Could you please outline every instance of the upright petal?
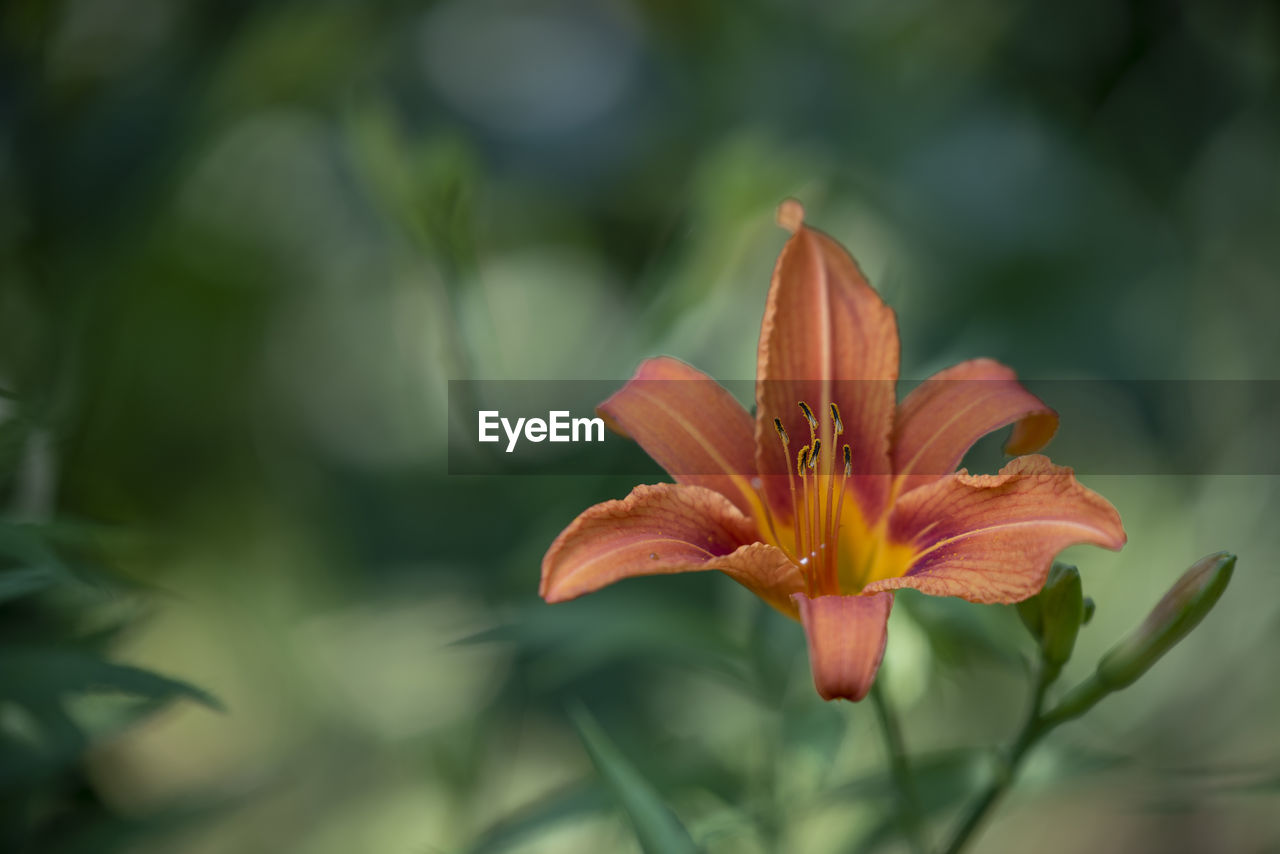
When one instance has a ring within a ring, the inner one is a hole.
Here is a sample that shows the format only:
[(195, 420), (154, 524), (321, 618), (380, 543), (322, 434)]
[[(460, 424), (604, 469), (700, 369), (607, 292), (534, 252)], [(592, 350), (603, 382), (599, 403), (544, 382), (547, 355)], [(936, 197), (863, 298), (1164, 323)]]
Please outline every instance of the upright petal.
[(835, 595), (810, 598), (802, 594), (794, 594), (807, 639), (812, 674), (817, 691), (825, 700), (846, 699), (857, 702), (864, 698), (870, 689), (882, 660), (887, 638), (887, 621), (893, 599), (892, 593), (881, 593), (874, 595)]
[(753, 422), (751, 416), (729, 392), (705, 374), (674, 358), (660, 357), (643, 361), (630, 381), (597, 408), (612, 428), (634, 440), (679, 483), (708, 487), (726, 496), (742, 511), (751, 515), (759, 501), (749, 482), (755, 471), (753, 452)]
[(781, 611), (794, 617), (796, 610), (789, 596), (803, 587), (803, 578), (782, 551), (759, 542), (754, 524), (720, 493), (698, 486), (661, 484), (636, 487), (626, 499), (605, 502), (586, 509), (554, 540), (543, 560), (540, 593), (549, 603), (572, 599), (628, 577), (720, 569)]
[(1077, 482), (1070, 468), (1056, 466), (1042, 455), (1015, 458), (995, 476), (970, 476), (962, 471), (903, 495), (891, 512), (889, 533), (892, 541), (906, 544), (916, 553), (905, 575), (876, 581), (866, 587), (867, 593), (910, 586), (930, 595), (955, 596), (977, 602), (1016, 602), (1035, 594), (1043, 585), (1055, 555), (1070, 544), (1089, 543), (1117, 551), (1127, 540), (1117, 511), (1107, 500)]
[(906, 477), (899, 489), (902, 493), (954, 472), (965, 454), (979, 438), (995, 430), (1016, 422), (1012, 435), (1006, 446), (1006, 452), (1016, 455), (1031, 453), (1043, 447), (1051, 440), (1058, 427), (1058, 415), (1019, 383), (1013, 370), (991, 359), (976, 359), (958, 364), (936, 374), (912, 391), (898, 408), (893, 437), (892, 457), (894, 474)]
[[(772, 422), (780, 418), (791, 439), (790, 456), (808, 442), (809, 426), (797, 403), (804, 400), (825, 421), (828, 402), (837, 402), (845, 431), (838, 444), (850, 444), (859, 500), (873, 519), (883, 505), (889, 469), (889, 445), (899, 361), (899, 346), (896, 317), (868, 283), (850, 254), (833, 239), (803, 225), (798, 203), (788, 202), (779, 210), (779, 220), (795, 231), (778, 258), (764, 314), (758, 351), (756, 449), (757, 469), (763, 474), (772, 506), (788, 508), (787, 457)], [(830, 448), (823, 459), (829, 467), (839, 458), (840, 448)], [(825, 445), (831, 442), (824, 423), (820, 438)]]

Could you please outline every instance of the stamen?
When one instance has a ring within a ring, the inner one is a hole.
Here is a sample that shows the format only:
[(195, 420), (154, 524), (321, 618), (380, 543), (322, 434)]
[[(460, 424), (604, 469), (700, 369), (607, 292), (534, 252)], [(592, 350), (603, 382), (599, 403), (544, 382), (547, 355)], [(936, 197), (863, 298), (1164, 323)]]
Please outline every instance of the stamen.
[[(829, 463), (821, 455), (823, 442), (819, 435), (820, 424), (813, 410), (805, 400), (796, 402), (804, 416), (810, 432), (809, 442), (798, 450), (793, 474), (789, 452), (789, 436), (781, 418), (774, 418), (774, 427), (782, 443), (787, 462), (789, 484), (795, 521), (795, 553), (810, 591), (838, 592), (838, 535), (844, 495), (844, 483), (852, 470), (849, 446), (845, 445), (845, 473), (840, 485), (840, 504), (835, 497), (838, 461), (831, 453)], [(828, 408), (831, 419), (830, 444), (836, 448), (845, 428), (837, 404), (829, 401)], [(825, 491), (822, 482), (823, 478), (827, 480)]]
[[(836, 560), (838, 549), (838, 519), (832, 515), (835, 503), (834, 493), (836, 463), (834, 453), (827, 474), (827, 492), (825, 506), (825, 514), (822, 520), (824, 539), (831, 544), (824, 571), (836, 585)], [(831, 441), (833, 448), (838, 447), (837, 442), (844, 429), (837, 404), (831, 400), (829, 407), (832, 425)]]
[(795, 474), (792, 469), (789, 451), (789, 438), (780, 418), (774, 417), (774, 425), (783, 446), (783, 453), (787, 468), (788, 482), (791, 498), (791, 504), (796, 533), (793, 549), (795, 553), (792, 557), (799, 558), (802, 547), (800, 536), (800, 525), (799, 506), (797, 502), (797, 493), (795, 479)]
[(773, 420), (776, 431), (778, 434), (785, 449), (789, 444), (789, 438), (780, 418), (775, 417)]
[(851, 449), (850, 445), (846, 443), (843, 448), (844, 468), (844, 475), (846, 478), (850, 476), (852, 467), (851, 458)]
[(810, 435), (810, 443), (812, 444), (816, 439), (818, 426), (818, 422), (811, 409), (805, 401), (798, 401), (798, 405), (801, 409), (808, 423)]
[(798, 405), (802, 410), (812, 429), (816, 429), (818, 425), (817, 420), (808, 404), (803, 401), (798, 401)]

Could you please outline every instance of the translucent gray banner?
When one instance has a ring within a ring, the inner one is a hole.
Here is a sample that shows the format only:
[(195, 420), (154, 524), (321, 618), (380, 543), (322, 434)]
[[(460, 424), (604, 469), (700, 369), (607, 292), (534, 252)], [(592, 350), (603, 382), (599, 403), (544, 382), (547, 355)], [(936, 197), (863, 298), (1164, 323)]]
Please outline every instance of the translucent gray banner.
[[(1061, 417), (1057, 433), (1041, 452), (1084, 475), (1280, 475), (1280, 381), (1210, 380), (1176, 381), (1022, 380), (1022, 385)], [(448, 390), (449, 420), (448, 473), (455, 475), (660, 475), (661, 470), (634, 441), (610, 430), (596, 408), (626, 385), (626, 381), (450, 381)], [(696, 428), (700, 419), (715, 426), (723, 414), (712, 401), (709, 383), (680, 380), (650, 380), (643, 383), (645, 403), (655, 407)], [(844, 420), (854, 421), (869, 401), (902, 400), (919, 382), (899, 382), (895, 389), (875, 381), (847, 381), (818, 386), (839, 402)], [(1005, 426), (975, 444), (961, 463), (973, 473), (996, 471), (1008, 457), (1001, 451), (1011, 429)], [(993, 390), (980, 380), (951, 381), (945, 397), (974, 401), (976, 410), (992, 405)], [(754, 414), (757, 385), (752, 380), (718, 383)], [(955, 428), (956, 404), (923, 417), (941, 433)], [(806, 402), (820, 417), (819, 434), (826, 443), (830, 421), (828, 401), (816, 395)], [(708, 463), (694, 463), (670, 474), (710, 474)], [(808, 439), (807, 430), (792, 439), (791, 454)], [(856, 440), (851, 424), (839, 441)], [(741, 435), (740, 424), (730, 430), (706, 432)], [(776, 389), (778, 399), (786, 399), (790, 386)], [(721, 453), (720, 459), (742, 458), (742, 454)], [(683, 401), (679, 407), (664, 406), (665, 401)]]

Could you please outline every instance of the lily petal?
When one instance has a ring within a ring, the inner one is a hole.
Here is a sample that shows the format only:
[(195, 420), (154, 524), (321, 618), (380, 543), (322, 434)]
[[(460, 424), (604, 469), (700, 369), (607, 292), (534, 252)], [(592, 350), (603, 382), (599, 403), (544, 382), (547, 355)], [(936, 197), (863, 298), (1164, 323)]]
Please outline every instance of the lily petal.
[(740, 510), (751, 515), (759, 501), (749, 482), (755, 470), (753, 454), (753, 422), (750, 414), (729, 392), (705, 374), (674, 358), (660, 357), (643, 361), (630, 381), (597, 408), (612, 429), (634, 440), (678, 482), (710, 488), (728, 497)]
[(965, 454), (979, 438), (997, 429), (1017, 422), (1005, 449), (1008, 454), (1019, 455), (1037, 451), (1051, 440), (1058, 427), (1058, 415), (1018, 382), (1013, 370), (991, 359), (975, 359), (958, 364), (934, 375), (911, 392), (898, 408), (893, 438), (892, 460), (894, 474), (906, 477), (900, 488), (900, 494), (953, 473)]
[[(784, 519), (789, 517), (790, 501), (786, 476), (787, 460), (772, 421), (778, 417), (791, 438), (791, 457), (808, 441), (809, 425), (796, 403), (804, 400), (824, 423), (819, 438), (827, 445), (830, 439), (826, 408), (829, 402), (837, 402), (845, 431), (838, 443), (851, 445), (855, 487), (866, 515), (876, 517), (888, 489), (889, 444), (895, 406), (895, 387), (899, 366), (899, 343), (896, 316), (872, 288), (849, 253), (833, 239), (802, 224), (803, 210), (792, 200), (779, 208), (779, 221), (795, 231), (782, 250), (775, 267), (762, 324), (758, 354), (756, 395), (758, 412), (755, 435), (757, 470), (763, 475), (770, 502)], [(822, 461), (829, 466), (840, 456), (840, 448), (830, 448)]]
[(795, 617), (797, 611), (789, 596), (804, 587), (800, 573), (781, 550), (759, 542), (754, 523), (721, 494), (700, 486), (660, 484), (637, 486), (626, 499), (603, 502), (585, 510), (556, 538), (543, 559), (540, 593), (547, 602), (567, 601), (629, 577), (718, 569), (723, 571), (784, 613)]
[(825, 700), (846, 699), (857, 702), (864, 698), (870, 689), (882, 660), (887, 638), (887, 621), (894, 595), (886, 592), (873, 595), (835, 595), (810, 598), (803, 594), (794, 595), (807, 638), (812, 674), (817, 691)]
[(1070, 544), (1089, 543), (1113, 550), (1121, 548), (1127, 540), (1118, 512), (1107, 500), (1077, 482), (1070, 468), (1056, 466), (1045, 456), (1031, 455), (1014, 459), (995, 476), (971, 476), (962, 471), (905, 494), (894, 506), (889, 527), (891, 540), (909, 545), (916, 553), (905, 576), (878, 580), (866, 586), (865, 593), (912, 586), (929, 595), (954, 596), (982, 603), (1011, 603), (1027, 598), (1042, 588), (1055, 555)]

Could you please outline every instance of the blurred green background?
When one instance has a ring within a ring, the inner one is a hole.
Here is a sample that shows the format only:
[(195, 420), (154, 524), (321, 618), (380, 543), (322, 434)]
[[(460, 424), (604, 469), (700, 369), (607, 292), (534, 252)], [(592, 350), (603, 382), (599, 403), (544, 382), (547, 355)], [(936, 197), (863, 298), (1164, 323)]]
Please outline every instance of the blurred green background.
[[(990, 355), (1035, 378), (1280, 379), (1280, 14), (1272, 2), (776, 2), (207, 2), (203, 0), (13, 0), (0, 8), (0, 366), (0, 848), (16, 851), (269, 852), (638, 852), (632, 829), (585, 752), (567, 711), (580, 705), (710, 852), (895, 850), (893, 805), (871, 709), (818, 701), (809, 681), (801, 631), (719, 575), (639, 580), (554, 608), (536, 597), (540, 557), (554, 535), (589, 503), (626, 494), (634, 479), (593, 476), (449, 477), (445, 444), (447, 379), (625, 379), (643, 356), (670, 353), (724, 379), (749, 380), (771, 264), (786, 236), (771, 220), (782, 197), (802, 198), (810, 221), (847, 244), (900, 317), (904, 377), (919, 378), (958, 359)], [(1240, 555), (1236, 579), (1214, 615), (1145, 679), (1049, 739), (975, 850), (1002, 852), (1260, 851), (1280, 846), (1280, 587), (1275, 476), (1086, 476), (1121, 512), (1131, 539), (1122, 554), (1072, 550), (1098, 608), (1065, 679), (1079, 680), (1197, 557), (1222, 548)], [(903, 712), (925, 806), (941, 830), (989, 769), (982, 749), (1009, 739), (1025, 711), (1029, 642), (1011, 609), (900, 595), (882, 678)], [(1157, 457), (1169, 436), (1206, 436), (1225, 453), (1276, 428), (1189, 410), (1151, 421), (1115, 402), (1138, 453)]]

